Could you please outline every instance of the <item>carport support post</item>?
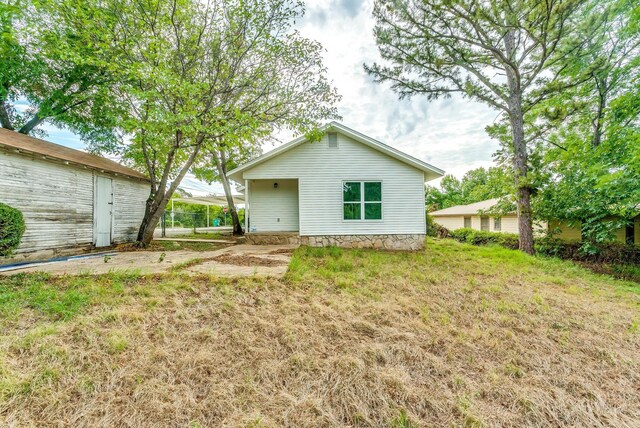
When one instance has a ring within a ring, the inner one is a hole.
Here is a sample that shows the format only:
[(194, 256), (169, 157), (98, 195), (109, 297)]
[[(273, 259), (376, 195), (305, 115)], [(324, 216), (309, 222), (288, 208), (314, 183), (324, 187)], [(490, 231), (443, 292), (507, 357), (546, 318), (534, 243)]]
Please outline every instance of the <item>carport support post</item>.
[(171, 200), (171, 227), (173, 230), (174, 226), (174, 202), (172, 198)]
[(207, 223), (206, 227), (208, 228), (210, 226), (209, 211), (209, 205), (207, 205)]

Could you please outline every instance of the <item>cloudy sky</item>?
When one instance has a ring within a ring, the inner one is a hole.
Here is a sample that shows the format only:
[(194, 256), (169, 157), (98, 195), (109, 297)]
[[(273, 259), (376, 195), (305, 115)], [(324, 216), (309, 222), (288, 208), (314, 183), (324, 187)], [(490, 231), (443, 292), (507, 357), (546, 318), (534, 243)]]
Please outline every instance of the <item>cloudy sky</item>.
[[(472, 168), (492, 165), (492, 156), (498, 145), (486, 135), (484, 128), (496, 119), (497, 113), (483, 105), (456, 97), (435, 101), (427, 101), (423, 96), (401, 101), (387, 85), (376, 84), (364, 71), (362, 63), (370, 63), (380, 60), (373, 35), (372, 0), (307, 0), (307, 9), (305, 17), (298, 21), (297, 26), (303, 35), (319, 41), (325, 49), (324, 56), (329, 76), (343, 98), (338, 106), (344, 124), (364, 134), (381, 141), (459, 177)], [(73, 134), (48, 127), (49, 139), (54, 142), (76, 148), (82, 148), (82, 143)], [(211, 187), (188, 176), (181, 186), (195, 194), (222, 193), (221, 185)], [(263, 149), (267, 151), (276, 147), (270, 144)]]

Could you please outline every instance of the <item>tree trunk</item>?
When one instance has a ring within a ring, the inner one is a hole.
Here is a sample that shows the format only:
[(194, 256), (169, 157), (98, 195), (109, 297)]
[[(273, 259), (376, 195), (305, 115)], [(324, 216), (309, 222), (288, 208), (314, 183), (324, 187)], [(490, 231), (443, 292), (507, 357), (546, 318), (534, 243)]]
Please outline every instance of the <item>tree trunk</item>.
[(0, 101), (0, 127), (10, 130), (14, 130), (14, 129), (12, 125), (7, 106), (6, 101), (7, 100), (4, 100)]
[[(524, 132), (524, 116), (522, 108), (522, 91), (518, 77), (513, 67), (505, 67), (509, 92), (508, 106), (509, 110), (509, 118), (512, 135), (513, 163), (516, 192), (516, 202), (518, 219), (519, 239), (519, 250), (529, 254), (534, 254), (533, 227), (531, 207), (531, 188), (527, 178), (528, 168), (528, 155)], [(511, 30), (504, 37), (504, 42), (508, 58), (513, 58), (515, 51), (515, 42), (514, 35)]]
[(593, 134), (592, 143), (594, 147), (598, 147), (601, 143), (603, 130), (602, 129), (603, 125), (604, 113), (606, 108), (607, 98), (607, 84), (606, 80), (601, 83), (596, 79), (596, 84), (598, 91), (598, 103), (595, 116), (593, 120)]
[(44, 118), (41, 118), (37, 112), (33, 117), (18, 130), (18, 132), (24, 134), (29, 135), (33, 129), (44, 121)]
[[(188, 171), (191, 167), (200, 151), (203, 137), (199, 137), (197, 145), (182, 167), (179, 173), (172, 182), (170, 186), (166, 189), (166, 180), (168, 176), (168, 172), (167, 168), (171, 168), (171, 161), (165, 167), (165, 172), (157, 190), (152, 181), (152, 186), (149, 197), (146, 203), (144, 216), (139, 229), (136, 245), (140, 247), (146, 247), (151, 243), (157, 224), (171, 197)], [(169, 158), (173, 158), (173, 154), (169, 154)]]
[(232, 218), (233, 228), (233, 235), (240, 236), (244, 234), (234, 203), (230, 185), (226, 172), (226, 156), (223, 149), (220, 149), (218, 154), (211, 151), (216, 163), (218, 174), (222, 183), (230, 213)]

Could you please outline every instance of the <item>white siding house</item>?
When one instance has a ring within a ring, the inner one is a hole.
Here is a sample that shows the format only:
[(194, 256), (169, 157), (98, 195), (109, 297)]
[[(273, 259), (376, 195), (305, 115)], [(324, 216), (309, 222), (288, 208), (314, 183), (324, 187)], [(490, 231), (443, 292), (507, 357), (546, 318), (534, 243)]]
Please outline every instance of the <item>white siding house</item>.
[(280, 232), (294, 232), (302, 238), (302, 242), (311, 245), (371, 246), (395, 248), (423, 247), (426, 230), (424, 182), (440, 177), (443, 171), (333, 121), (323, 128), (324, 134), (320, 141), (311, 142), (301, 137), (229, 172), (230, 178), (244, 186), (246, 210), (246, 227), (249, 240)]
[(0, 264), (10, 263), (23, 260), (42, 259), (135, 240), (145, 209), (145, 202), (149, 194), (149, 181), (143, 174), (107, 159), (0, 128), (0, 202), (21, 210), (25, 221), (26, 229), (20, 245), (11, 259), (0, 259)]

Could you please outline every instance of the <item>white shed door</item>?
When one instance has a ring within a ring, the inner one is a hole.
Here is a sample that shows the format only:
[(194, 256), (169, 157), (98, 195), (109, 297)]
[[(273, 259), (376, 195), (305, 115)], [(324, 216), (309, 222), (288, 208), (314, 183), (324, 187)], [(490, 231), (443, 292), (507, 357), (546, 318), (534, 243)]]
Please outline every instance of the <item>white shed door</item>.
[(112, 179), (97, 175), (96, 179), (94, 215), (95, 223), (95, 230), (94, 235), (96, 247), (111, 246), (112, 214), (113, 200), (112, 183)]

